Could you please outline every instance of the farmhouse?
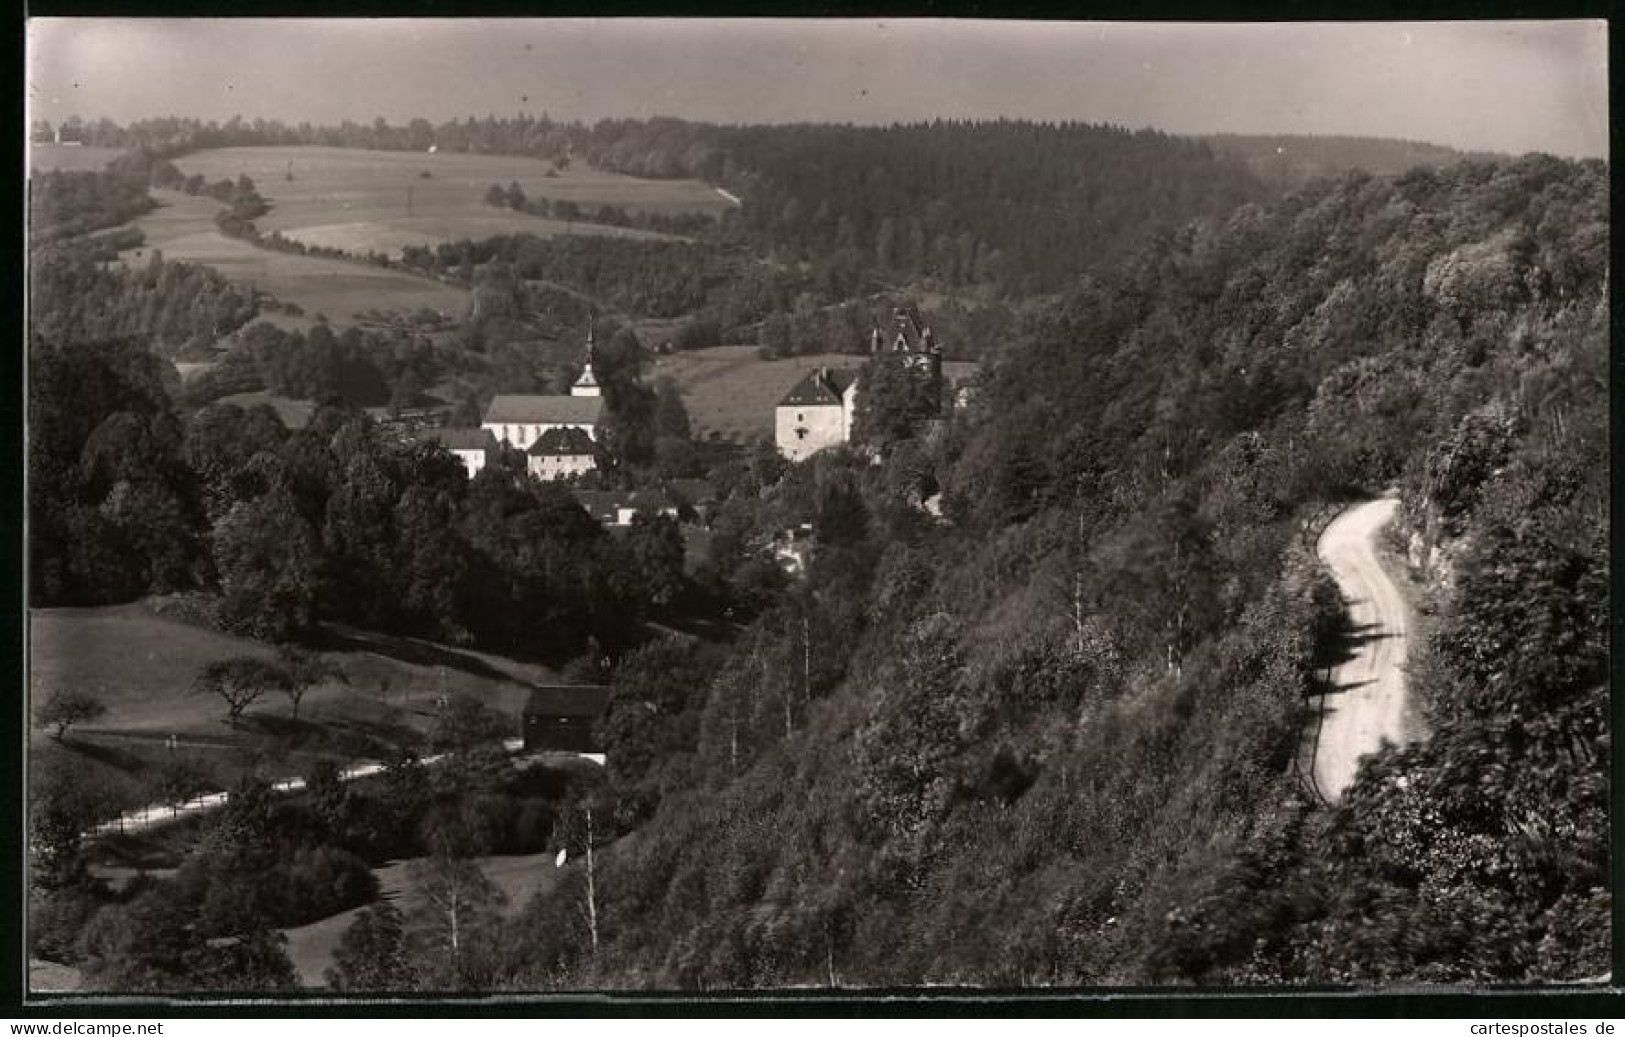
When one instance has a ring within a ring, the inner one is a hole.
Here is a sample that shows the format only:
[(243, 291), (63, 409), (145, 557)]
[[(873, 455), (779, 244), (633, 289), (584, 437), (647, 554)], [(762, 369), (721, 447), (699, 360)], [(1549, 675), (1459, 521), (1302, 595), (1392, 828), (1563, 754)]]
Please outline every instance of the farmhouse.
[(776, 407), (775, 439), (779, 452), (791, 461), (800, 462), (820, 450), (849, 442), (857, 405), (858, 373), (851, 370), (819, 367), (797, 382)]
[(417, 431), (416, 438), (420, 441), (438, 443), (463, 462), (468, 477), (472, 478), (484, 468), (497, 448), (497, 441), (483, 428), (429, 428)]
[(524, 748), (531, 751), (557, 751), (587, 753), (601, 752), (601, 740), (596, 728), (608, 705), (608, 688), (600, 685), (553, 685), (536, 687), (525, 704), (522, 714), (522, 733)]

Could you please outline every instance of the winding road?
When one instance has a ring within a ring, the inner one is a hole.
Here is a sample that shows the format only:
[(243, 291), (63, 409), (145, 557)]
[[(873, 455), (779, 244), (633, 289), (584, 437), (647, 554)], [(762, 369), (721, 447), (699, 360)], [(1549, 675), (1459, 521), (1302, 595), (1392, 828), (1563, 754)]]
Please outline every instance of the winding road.
[(1320, 715), (1311, 722), (1306, 769), (1323, 798), (1334, 804), (1354, 781), (1361, 757), (1380, 750), (1386, 742), (1399, 746), (1421, 739), (1420, 725), (1408, 706), (1404, 669), (1407, 653), (1407, 608), (1404, 598), (1379, 561), (1374, 538), (1394, 517), (1398, 501), (1390, 497), (1350, 506), (1328, 525), (1318, 541), (1317, 554), (1332, 574), (1348, 606), (1352, 630), (1342, 661), (1331, 669), (1328, 689), (1311, 702)]

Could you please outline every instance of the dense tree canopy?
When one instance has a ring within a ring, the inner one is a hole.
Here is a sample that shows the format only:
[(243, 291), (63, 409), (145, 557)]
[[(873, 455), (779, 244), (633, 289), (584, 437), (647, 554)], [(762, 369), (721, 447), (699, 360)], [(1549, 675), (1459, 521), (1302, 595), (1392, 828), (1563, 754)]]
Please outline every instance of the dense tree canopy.
[[(1606, 167), (1537, 157), (1380, 179), (1354, 176), (1161, 239), (1114, 276), (1086, 283), (1031, 327), (971, 408), (929, 444), (899, 445), (883, 466), (830, 454), (780, 477), (761, 525), (850, 512), (834, 504), (855, 489), (865, 520), (824, 538), (796, 595), (775, 597), (710, 680), (664, 703), (630, 667), (608, 722), (630, 758), (613, 776), (639, 834), (600, 874), (602, 947), (595, 958), (578, 936), (518, 944), (517, 983), (724, 986), (841, 983), (1529, 981), (1608, 970), (1607, 759)], [(1418, 572), (1442, 596), (1436, 631), (1416, 652), (1412, 686), (1435, 720), (1429, 743), (1373, 759), (1342, 807), (1318, 807), (1291, 777), (1301, 705), (1334, 622), (1297, 525), (1326, 500), (1399, 482)], [(924, 461), (940, 476), (951, 527), (920, 521), (892, 495)], [(562, 892), (531, 907), (537, 919), (563, 911)], [(649, 755), (651, 715), (665, 720), (660, 754)], [(799, 602), (819, 619), (801, 634)]]

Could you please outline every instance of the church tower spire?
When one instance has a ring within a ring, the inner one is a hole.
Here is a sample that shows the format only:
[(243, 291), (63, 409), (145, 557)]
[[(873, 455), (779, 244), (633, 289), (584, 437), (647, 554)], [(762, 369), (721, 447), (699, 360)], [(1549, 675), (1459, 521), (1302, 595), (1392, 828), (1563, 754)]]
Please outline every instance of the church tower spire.
[(586, 343), (586, 353), (584, 366), (581, 374), (571, 389), (571, 396), (601, 396), (601, 389), (593, 370), (593, 363), (595, 339), (593, 321), (590, 314)]

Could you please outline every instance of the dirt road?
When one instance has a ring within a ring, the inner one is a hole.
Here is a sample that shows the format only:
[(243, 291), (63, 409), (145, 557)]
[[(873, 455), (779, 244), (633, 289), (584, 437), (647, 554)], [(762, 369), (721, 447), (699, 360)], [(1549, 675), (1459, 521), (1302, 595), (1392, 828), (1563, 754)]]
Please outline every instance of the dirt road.
[(1344, 660), (1332, 669), (1330, 690), (1311, 703), (1323, 713), (1312, 726), (1309, 768), (1321, 794), (1335, 803), (1354, 779), (1361, 757), (1379, 750), (1384, 743), (1403, 744), (1416, 740), (1421, 731), (1408, 706), (1404, 668), (1407, 652), (1407, 609), (1405, 601), (1377, 558), (1375, 536), (1393, 518), (1398, 502), (1390, 497), (1351, 506), (1336, 518), (1321, 535), (1317, 549), (1320, 559), (1329, 567), (1348, 605), (1352, 629)]

